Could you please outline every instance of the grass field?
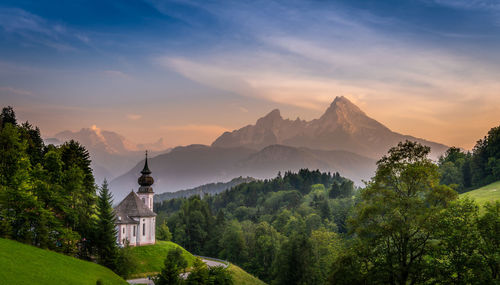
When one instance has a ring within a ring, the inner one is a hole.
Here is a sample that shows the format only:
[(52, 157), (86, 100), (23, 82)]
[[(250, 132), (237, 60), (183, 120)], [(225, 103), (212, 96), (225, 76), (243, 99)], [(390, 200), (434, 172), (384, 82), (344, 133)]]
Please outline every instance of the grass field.
[(493, 202), (499, 200), (500, 200), (500, 181), (498, 181), (482, 187), (475, 190), (474, 190), (461, 194), (460, 197), (469, 197), (475, 200), (478, 204), (482, 205), (486, 203), (487, 202)]
[(95, 285), (97, 280), (102, 280), (102, 284), (106, 285), (111, 284), (129, 284), (110, 270), (104, 267), (94, 263), (81, 260), (51, 251), (41, 249), (14, 241), (5, 239), (0, 239), (0, 284), (38, 284), (42, 285), (47, 284), (82, 284)]
[(228, 269), (231, 273), (233, 277), (234, 284), (237, 285), (264, 285), (267, 283), (265, 283), (259, 279), (248, 273), (239, 267), (233, 264), (228, 265)]
[[(155, 275), (162, 269), (165, 258), (169, 250), (179, 247), (183, 250), (184, 256), (188, 261), (188, 266), (192, 265), (196, 257), (175, 243), (162, 241), (157, 241), (155, 245), (143, 246), (132, 248), (132, 252), (138, 262), (138, 266), (133, 271), (130, 278), (146, 277), (149, 275)], [(227, 267), (234, 279), (234, 285), (261, 285), (265, 283), (245, 271), (236, 265), (231, 264)]]
[(193, 255), (175, 243), (171, 242), (161, 241), (157, 241), (155, 245), (141, 246), (132, 248), (132, 252), (136, 259), (138, 264), (134, 269), (131, 274), (131, 278), (144, 277), (158, 273), (163, 267), (165, 258), (166, 258), (168, 251), (177, 247), (181, 248), (183, 251), (183, 255), (188, 262), (189, 266), (191, 266), (195, 258)]

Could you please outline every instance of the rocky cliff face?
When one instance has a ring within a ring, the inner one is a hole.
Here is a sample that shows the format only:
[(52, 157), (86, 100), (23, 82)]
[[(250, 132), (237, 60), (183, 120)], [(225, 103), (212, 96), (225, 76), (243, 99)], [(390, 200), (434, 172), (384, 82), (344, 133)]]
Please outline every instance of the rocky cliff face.
[(264, 117), (257, 120), (256, 125), (250, 125), (232, 132), (226, 132), (214, 141), (212, 146), (219, 147), (246, 147), (259, 150), (270, 145), (277, 144), (323, 150), (344, 150), (379, 159), (389, 148), (406, 139), (415, 140), (431, 147), (436, 156), (445, 151), (447, 147), (440, 144), (400, 134), (393, 132), (384, 125), (369, 117), (360, 109), (346, 98), (342, 96), (336, 98), (321, 117), (308, 122), (298, 119), (294, 121), (282, 118), (278, 109), (274, 110)]

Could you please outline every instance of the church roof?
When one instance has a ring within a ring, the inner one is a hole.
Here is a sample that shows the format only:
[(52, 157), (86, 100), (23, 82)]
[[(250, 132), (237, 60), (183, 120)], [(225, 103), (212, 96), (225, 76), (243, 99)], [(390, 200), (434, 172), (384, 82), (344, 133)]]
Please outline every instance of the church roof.
[(138, 217), (152, 217), (157, 215), (147, 207), (142, 200), (138, 197), (136, 193), (132, 191), (129, 195), (126, 196), (118, 206), (116, 206), (114, 210), (117, 217), (117, 223), (137, 223), (139, 222), (134, 220), (131, 218)]

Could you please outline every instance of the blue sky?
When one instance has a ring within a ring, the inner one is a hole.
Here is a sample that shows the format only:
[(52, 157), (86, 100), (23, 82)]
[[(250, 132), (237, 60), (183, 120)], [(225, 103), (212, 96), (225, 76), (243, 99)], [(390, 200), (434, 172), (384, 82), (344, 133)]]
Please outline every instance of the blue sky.
[(251, 123), (274, 108), (280, 108), (284, 117), (311, 119), (319, 116), (336, 96), (344, 95), (356, 103), (371, 116), (396, 131), (468, 148), (500, 121), (500, 0), (324, 1), (9, 1), (1, 0), (0, 6), (0, 105), (13, 105), (21, 119), (29, 119), (49, 135), (67, 129), (75, 130), (93, 125), (118, 132), (135, 141), (143, 143), (163, 138), (168, 145), (210, 142), (224, 130), (230, 130)]

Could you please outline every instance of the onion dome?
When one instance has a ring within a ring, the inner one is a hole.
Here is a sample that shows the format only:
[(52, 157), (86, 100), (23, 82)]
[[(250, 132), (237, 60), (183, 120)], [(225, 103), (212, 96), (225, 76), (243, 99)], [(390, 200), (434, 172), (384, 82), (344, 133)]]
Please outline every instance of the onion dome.
[(152, 173), (149, 168), (148, 165), (147, 155), (147, 151), (146, 150), (146, 155), (144, 168), (141, 172), (142, 175), (138, 178), (138, 183), (140, 186), (138, 193), (152, 193), (153, 191), (152, 187), (150, 186), (154, 183), (154, 179), (149, 175)]

